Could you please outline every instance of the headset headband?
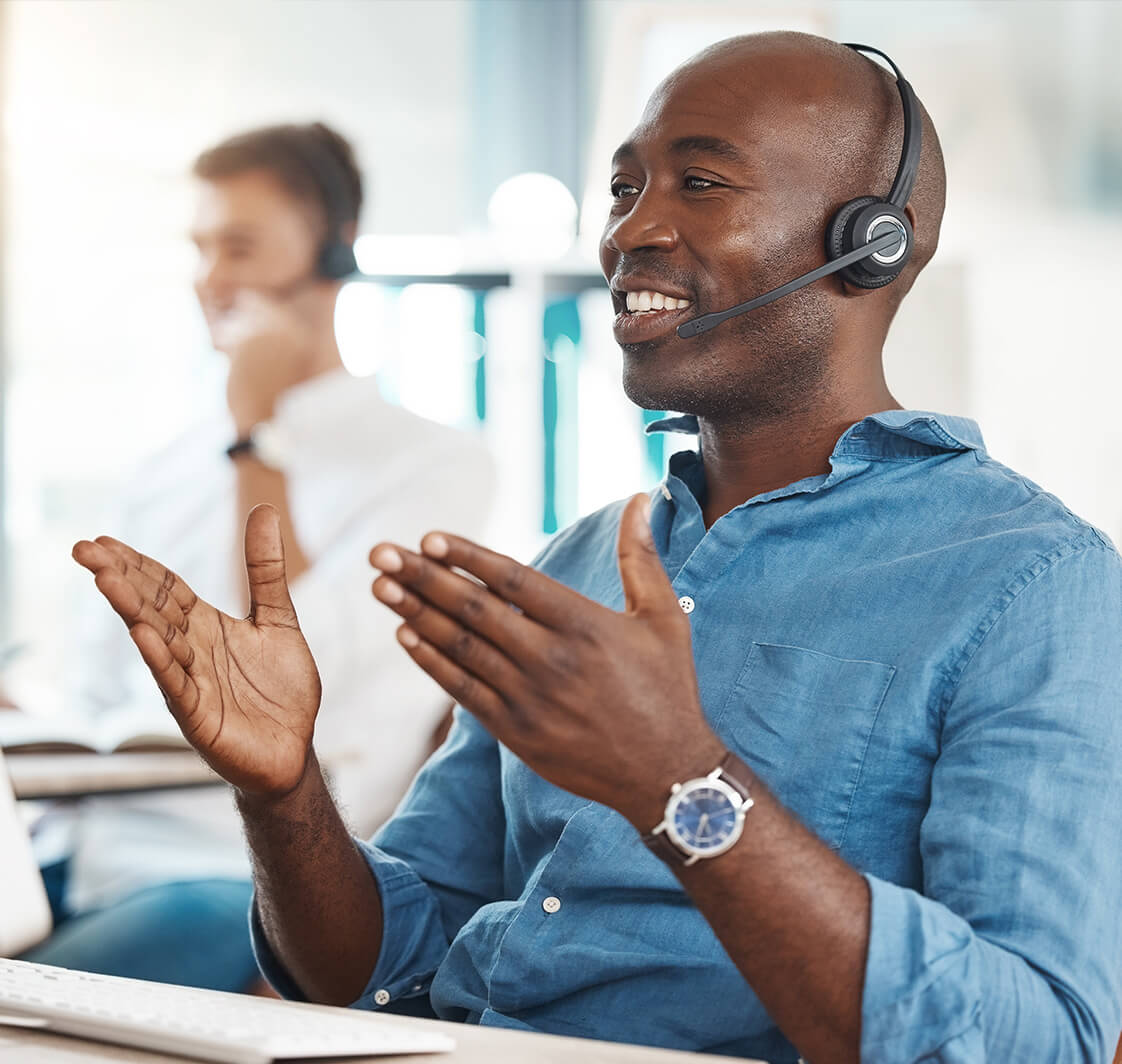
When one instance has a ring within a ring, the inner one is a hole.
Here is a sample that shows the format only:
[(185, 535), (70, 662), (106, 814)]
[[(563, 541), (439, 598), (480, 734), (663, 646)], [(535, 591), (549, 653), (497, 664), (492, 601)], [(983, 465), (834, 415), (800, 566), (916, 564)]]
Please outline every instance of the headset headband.
[(294, 150), (320, 189), (327, 226), (325, 241), (343, 240), (342, 231), (352, 212), (352, 195), (343, 174), (341, 163), (329, 146), (320, 141), (314, 130), (309, 130), (308, 135), (295, 138), (292, 143)]
[(903, 107), (904, 122), (903, 143), (900, 162), (887, 201), (902, 210), (906, 206), (917, 176), (922, 144), (922, 127), (918, 103), (915, 93), (893, 60), (881, 50), (871, 46), (847, 42), (843, 45), (858, 52), (874, 53), (884, 59), (893, 70)]

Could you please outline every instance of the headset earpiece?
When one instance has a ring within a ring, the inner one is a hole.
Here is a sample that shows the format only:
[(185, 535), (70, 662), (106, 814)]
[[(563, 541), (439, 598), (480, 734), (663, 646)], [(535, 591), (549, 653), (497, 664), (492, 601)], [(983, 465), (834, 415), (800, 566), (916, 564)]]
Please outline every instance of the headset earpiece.
[(910, 257), (914, 241), (913, 231), (905, 213), (894, 205), (876, 196), (864, 196), (847, 202), (835, 214), (828, 227), (826, 237), (826, 250), (830, 259), (836, 259), (877, 238), (896, 232), (900, 237), (900, 242), (840, 270), (840, 275), (844, 280), (860, 288), (873, 289), (887, 285), (899, 275)]
[(328, 238), (321, 247), (316, 264), (317, 275), (326, 280), (340, 280), (358, 271), (353, 247), (338, 237)]

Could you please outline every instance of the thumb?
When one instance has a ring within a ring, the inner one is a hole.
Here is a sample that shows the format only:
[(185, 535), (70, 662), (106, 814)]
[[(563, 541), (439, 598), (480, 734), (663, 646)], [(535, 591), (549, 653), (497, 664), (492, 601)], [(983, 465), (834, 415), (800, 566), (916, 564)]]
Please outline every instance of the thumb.
[(646, 494), (631, 497), (624, 510), (620, 522), (618, 544), (618, 561), (627, 609), (630, 613), (660, 609), (675, 602), (675, 596), (654, 542), (649, 523), (650, 502)]
[(296, 616), (287, 585), (283, 543), (277, 510), (271, 504), (258, 504), (248, 515), (245, 532), (245, 558), (249, 589), (251, 619), (258, 625), (296, 626)]

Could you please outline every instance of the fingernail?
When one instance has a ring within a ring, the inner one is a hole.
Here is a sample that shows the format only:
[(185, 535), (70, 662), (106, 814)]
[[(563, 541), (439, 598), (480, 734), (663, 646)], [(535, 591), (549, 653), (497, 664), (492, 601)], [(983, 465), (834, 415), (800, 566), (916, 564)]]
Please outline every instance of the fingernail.
[(378, 597), (383, 601), (390, 604), (398, 604), (402, 602), (405, 596), (402, 587), (392, 580), (384, 580), (378, 585), (377, 592)]
[(408, 648), (412, 649), (418, 646), (420, 642), (419, 638), (415, 632), (407, 626), (403, 626), (398, 631), (398, 638), (401, 643)]
[(448, 553), (449, 545), (445, 537), (439, 534), (429, 534), (422, 542), (422, 548), (425, 553), (435, 557), (443, 557)]
[(376, 566), (386, 572), (399, 572), (403, 567), (403, 561), (399, 553), (391, 547), (383, 547), (376, 554), (374, 560)]

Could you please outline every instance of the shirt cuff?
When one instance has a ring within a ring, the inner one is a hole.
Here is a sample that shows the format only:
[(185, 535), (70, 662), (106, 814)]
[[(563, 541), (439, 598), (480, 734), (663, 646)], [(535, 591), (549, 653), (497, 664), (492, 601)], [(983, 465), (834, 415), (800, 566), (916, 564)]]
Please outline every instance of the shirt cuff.
[[(353, 841), (366, 860), (378, 886), (383, 914), (383, 935), (380, 955), (364, 990), (348, 1007), (376, 1010), (401, 1000), (427, 994), (438, 966), (444, 959), (448, 946), (434, 894), (406, 863), (359, 839)], [(273, 952), (260, 923), (255, 891), (250, 908), (250, 931), (253, 950), (260, 970), (267, 981), (284, 999), (298, 1001), (308, 1000)]]
[(957, 1062), (984, 1060), (985, 1051), (980, 1020), (982, 989), (974, 932), (968, 923), (941, 904), (914, 891), (867, 875), (871, 898), (870, 935), (862, 1007), (861, 1062), (935, 1059)]

